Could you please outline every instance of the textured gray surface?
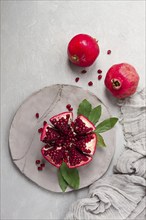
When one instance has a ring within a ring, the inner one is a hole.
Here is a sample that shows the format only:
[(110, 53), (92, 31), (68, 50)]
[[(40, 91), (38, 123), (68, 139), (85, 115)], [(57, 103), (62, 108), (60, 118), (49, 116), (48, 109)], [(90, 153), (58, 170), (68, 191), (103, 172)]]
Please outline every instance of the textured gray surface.
[[(38, 130), (43, 124), (44, 120), (48, 122), (51, 117), (60, 113), (66, 111), (66, 106), (69, 102), (74, 109), (73, 111), (74, 119), (76, 118), (77, 114), (76, 115), (77, 109), (82, 100), (86, 98), (92, 105), (94, 107), (101, 105), (102, 109), (102, 115), (100, 119), (99, 123), (104, 120), (110, 117), (110, 114), (107, 109), (105, 105), (93, 94), (88, 91), (78, 87), (69, 85), (56, 85), (50, 86), (38, 91), (30, 96), (21, 106), (18, 110), (11, 125), (9, 140), (9, 144), (12, 157), (13, 161), (22, 173), (38, 185), (46, 189), (56, 192), (62, 192), (59, 186), (58, 182), (57, 173), (57, 169), (47, 162), (45, 168), (42, 172), (38, 172), (35, 162), (38, 159), (43, 160), (43, 156), (41, 154), (41, 149), (44, 145), (40, 140), (40, 134), (38, 134)], [(103, 134), (103, 136), (107, 146), (106, 148), (97, 148), (94, 156), (92, 161), (87, 165), (83, 167), (78, 168), (80, 177), (80, 188), (88, 186), (104, 175), (104, 174), (108, 168), (114, 154), (115, 148), (115, 128)], [(37, 120), (35, 117), (35, 112), (39, 112), (40, 118)], [(66, 191), (71, 191), (72, 189), (68, 187)]]
[[(77, 85), (74, 81), (81, 69), (74, 67), (67, 62), (66, 51), (67, 44), (71, 37), (78, 33), (87, 33), (97, 38), (101, 49), (101, 53), (95, 64), (88, 69), (88, 74), (83, 75), (78, 85), (95, 93), (109, 108), (113, 115), (117, 115), (118, 111), (115, 99), (106, 93), (103, 84), (103, 80), (98, 82), (96, 72), (98, 68), (103, 69), (103, 76), (112, 64), (124, 61), (133, 64), (141, 76), (140, 86), (144, 85), (145, 79), (145, 38), (144, 33), (145, 21), (145, 12), (144, 1), (83, 1), (19, 1), (2, 1), (1, 34), (1, 53), (2, 65), (1, 69), (2, 75), (2, 108), (2, 118), (1, 161), (1, 186), (2, 192), (1, 197), (2, 205), (2, 219), (62, 219), (67, 211), (71, 203), (86, 196), (88, 189), (83, 189), (76, 192), (71, 192), (63, 195), (49, 192), (38, 187), (33, 184), (21, 175), (13, 164), (10, 157), (8, 145), (8, 137), (10, 125), (16, 111), (24, 99), (34, 92), (46, 86), (57, 83), (63, 83)], [(123, 142), (123, 136), (120, 125), (117, 125), (116, 135), (118, 146), (116, 149), (115, 156), (109, 169), (108, 174), (112, 172), (112, 167), (116, 160), (122, 150)], [(86, 85), (90, 79), (94, 81), (94, 86), (90, 88)], [(110, 56), (105, 55), (108, 49), (113, 50)]]

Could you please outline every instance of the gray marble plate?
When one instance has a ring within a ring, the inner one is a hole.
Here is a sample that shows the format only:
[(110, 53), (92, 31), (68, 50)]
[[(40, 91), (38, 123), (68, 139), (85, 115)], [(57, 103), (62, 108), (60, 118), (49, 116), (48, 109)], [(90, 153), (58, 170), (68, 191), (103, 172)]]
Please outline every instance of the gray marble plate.
[[(36, 159), (43, 160), (40, 150), (44, 144), (40, 142), (38, 131), (38, 128), (42, 127), (42, 124), (44, 120), (48, 121), (50, 117), (61, 112), (66, 111), (66, 106), (69, 102), (73, 107), (74, 111), (73, 111), (75, 118), (77, 109), (80, 102), (85, 98), (91, 102), (94, 107), (98, 105), (102, 105), (102, 115), (100, 121), (101, 121), (111, 116), (109, 113), (106, 106), (92, 93), (79, 87), (68, 85), (55, 85), (46, 87), (39, 91), (33, 94), (25, 100), (18, 110), (12, 122), (10, 130), (9, 143), (12, 159), (15, 164), (23, 174), (35, 183), (40, 186), (48, 190), (56, 192), (62, 192), (58, 184), (57, 173), (57, 168), (48, 163), (43, 171), (38, 171), (35, 163)], [(80, 188), (88, 186), (95, 181), (101, 177), (107, 170), (114, 154), (115, 145), (114, 136), (114, 129), (102, 134), (108, 147), (104, 148), (97, 148), (96, 152), (93, 159), (91, 163), (79, 168), (80, 178)], [(39, 112), (41, 118), (37, 119), (35, 117), (35, 112)], [(71, 191), (72, 189), (68, 187), (67, 191)]]

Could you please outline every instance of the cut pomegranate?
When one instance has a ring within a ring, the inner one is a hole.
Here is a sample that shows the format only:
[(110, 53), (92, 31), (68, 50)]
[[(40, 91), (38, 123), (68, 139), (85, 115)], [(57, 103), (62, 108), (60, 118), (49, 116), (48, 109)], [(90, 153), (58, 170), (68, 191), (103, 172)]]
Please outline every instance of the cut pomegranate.
[(96, 148), (97, 140), (96, 134), (87, 134), (89, 135), (79, 137), (79, 138), (76, 142), (76, 144), (75, 142), (77, 148), (82, 151), (82, 152), (91, 156), (95, 153)]
[(92, 159), (92, 157), (86, 155), (79, 152), (77, 149), (73, 148), (68, 152), (67, 162), (66, 163), (69, 168), (75, 168), (85, 165), (91, 161)]
[(72, 121), (73, 115), (73, 113), (69, 112), (64, 112), (62, 113), (52, 117), (50, 120), (54, 127), (51, 126), (47, 124), (44, 126), (43, 131), (41, 135), (41, 141), (47, 143), (41, 150), (42, 154), (47, 161), (58, 168), (61, 166), (62, 162), (65, 162), (69, 168), (73, 168), (85, 165), (91, 161), (92, 157), (95, 152), (97, 140), (96, 134), (93, 133), (94, 129), (95, 131), (95, 126), (85, 117), (86, 116), (80, 115), (76, 118), (74, 122)]
[(85, 116), (81, 115), (79, 115), (75, 121), (74, 124), (74, 129), (76, 133), (81, 134), (86, 134), (91, 132), (95, 130), (95, 127), (93, 123), (88, 120)]
[(40, 140), (45, 143), (49, 143), (49, 142), (54, 140), (58, 138), (59, 138), (60, 135), (54, 130), (56, 129), (52, 128), (53, 127), (47, 124), (45, 124), (43, 128), (43, 130), (41, 134)]
[(49, 145), (45, 145), (42, 149), (42, 154), (47, 161), (50, 162), (50, 163), (58, 168), (60, 167), (63, 161), (64, 155), (64, 149), (60, 147), (49, 147)]

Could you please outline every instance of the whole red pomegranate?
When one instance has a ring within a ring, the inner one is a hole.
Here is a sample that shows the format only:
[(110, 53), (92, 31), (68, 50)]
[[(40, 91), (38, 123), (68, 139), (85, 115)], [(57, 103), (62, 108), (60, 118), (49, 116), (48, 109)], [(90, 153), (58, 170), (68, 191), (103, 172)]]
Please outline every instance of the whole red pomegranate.
[(139, 76), (134, 67), (129, 64), (125, 63), (119, 63), (121, 64), (116, 64), (111, 67), (108, 71), (105, 78), (105, 85), (107, 88), (113, 95), (114, 96), (118, 98), (125, 98), (135, 93), (138, 85), (139, 80)]
[(100, 51), (99, 48), (98, 44), (95, 38), (93, 38), (90, 36), (86, 34), (79, 34), (75, 36), (71, 39), (71, 40), (68, 45), (68, 54), (69, 60), (73, 63), (78, 66), (85, 67), (87, 67), (93, 64), (93, 63), (96, 59), (98, 56)]

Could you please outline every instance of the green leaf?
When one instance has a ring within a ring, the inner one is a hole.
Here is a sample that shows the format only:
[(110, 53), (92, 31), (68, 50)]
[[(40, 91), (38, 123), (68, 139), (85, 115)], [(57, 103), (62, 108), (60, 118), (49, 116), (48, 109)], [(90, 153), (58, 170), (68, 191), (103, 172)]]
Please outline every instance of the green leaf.
[(88, 117), (91, 111), (92, 107), (92, 106), (85, 98), (79, 105), (77, 112), (78, 115), (82, 114), (83, 115), (86, 117)]
[(100, 134), (96, 133), (97, 137), (97, 141), (98, 139), (97, 143), (97, 147), (106, 147), (106, 145), (103, 138)]
[(72, 169), (68, 168), (66, 164), (64, 163), (63, 163), (60, 168), (60, 169), (62, 176), (64, 179), (68, 184), (68, 185), (74, 189), (78, 189), (79, 187), (79, 182), (80, 182), (78, 170), (75, 168)]
[(114, 126), (118, 120), (118, 118), (114, 117), (112, 118), (110, 118), (105, 120), (99, 124), (98, 125), (96, 128), (95, 133), (101, 133), (106, 131), (109, 130), (114, 127)]
[(58, 179), (60, 187), (64, 193), (68, 185), (66, 181), (64, 179), (61, 173), (60, 169), (58, 169)]
[(92, 110), (90, 113), (88, 119), (89, 117), (89, 120), (95, 124), (97, 123), (101, 115), (101, 105), (98, 106), (93, 109)]

